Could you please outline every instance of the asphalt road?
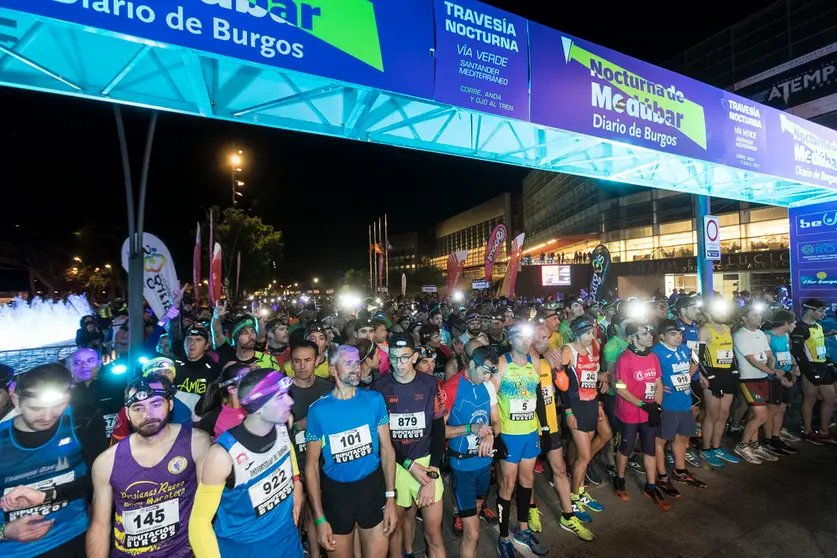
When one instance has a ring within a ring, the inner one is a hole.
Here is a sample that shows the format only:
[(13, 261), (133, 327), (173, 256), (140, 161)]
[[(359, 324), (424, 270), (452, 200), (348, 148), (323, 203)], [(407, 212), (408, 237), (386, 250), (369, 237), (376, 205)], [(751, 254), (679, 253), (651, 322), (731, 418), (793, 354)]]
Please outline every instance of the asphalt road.
[[(661, 511), (641, 494), (644, 478), (629, 470), (626, 475), (631, 502), (622, 502), (616, 498), (609, 484), (589, 487), (588, 491), (607, 508), (603, 513), (593, 514), (593, 522), (587, 525), (598, 538), (588, 544), (557, 527), (560, 512), (556, 495), (543, 475), (536, 474), (535, 493), (543, 511), (541, 541), (549, 546), (549, 556), (656, 557), (752, 557), (778, 556), (837, 557), (837, 476), (833, 474), (837, 453), (837, 444), (820, 447), (799, 443), (800, 455), (783, 457), (776, 463), (726, 465), (723, 469), (693, 471), (708, 487), (700, 492), (689, 486), (678, 485), (683, 497), (673, 501), (671, 511)], [(478, 554), (481, 558), (496, 556), (497, 529), (481, 520), (482, 529)], [(458, 557), (458, 538), (453, 534), (450, 498), (446, 493), (444, 529), (448, 557)], [(415, 556), (425, 556), (420, 522), (417, 528)], [(519, 555), (527, 558), (535, 555), (517, 547)], [(597, 468), (607, 481), (601, 463)], [(490, 498), (493, 507), (494, 489)]]

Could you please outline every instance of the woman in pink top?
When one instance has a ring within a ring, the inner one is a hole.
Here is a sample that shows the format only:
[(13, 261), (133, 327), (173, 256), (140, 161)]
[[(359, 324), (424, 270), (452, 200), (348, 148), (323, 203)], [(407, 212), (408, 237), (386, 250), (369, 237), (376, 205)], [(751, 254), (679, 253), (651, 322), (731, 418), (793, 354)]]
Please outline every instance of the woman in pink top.
[(202, 408), (203, 413), (197, 427), (211, 435), (213, 442), (224, 432), (242, 423), (247, 414), (240, 404), (238, 396), (238, 387), (240, 380), (251, 370), (248, 366), (232, 361), (226, 365), (217, 379), (208, 387)]
[(631, 322), (624, 328), (630, 345), (617, 359), (615, 365), (615, 385), (617, 396), (615, 403), (615, 415), (621, 422), (622, 441), (616, 456), (617, 474), (613, 481), (617, 497), (624, 501), (629, 500), (624, 475), (628, 460), (639, 437), (643, 455), (643, 462), (647, 476), (644, 494), (663, 510), (668, 510), (670, 505), (656, 484), (656, 439), (661, 419), (662, 388), (660, 363), (656, 355), (649, 350), (655, 344), (651, 326)]

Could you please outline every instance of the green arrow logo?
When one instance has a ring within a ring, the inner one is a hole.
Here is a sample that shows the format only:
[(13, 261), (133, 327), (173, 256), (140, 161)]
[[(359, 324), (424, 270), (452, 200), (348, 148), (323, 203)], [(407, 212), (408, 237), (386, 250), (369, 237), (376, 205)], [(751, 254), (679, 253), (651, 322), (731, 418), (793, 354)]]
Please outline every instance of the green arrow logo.
[[(267, 11), (291, 24), (380, 71), (384, 71), (381, 47), (373, 4), (367, 0), (308, 0), (304, 2), (265, 0)], [(258, 6), (258, 0), (248, 0), (252, 4)]]

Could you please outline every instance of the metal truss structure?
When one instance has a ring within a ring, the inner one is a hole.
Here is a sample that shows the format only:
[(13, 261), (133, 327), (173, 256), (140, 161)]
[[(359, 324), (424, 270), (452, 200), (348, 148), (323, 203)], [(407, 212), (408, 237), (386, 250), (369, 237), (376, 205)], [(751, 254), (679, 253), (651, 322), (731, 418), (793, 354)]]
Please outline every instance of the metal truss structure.
[(802, 205), (837, 200), (837, 190), (795, 183), (760, 174), (568, 132), (317, 77), (227, 58), (0, 8), (0, 85), (133, 105), (205, 117), (398, 146), (613, 181), (782, 206)]

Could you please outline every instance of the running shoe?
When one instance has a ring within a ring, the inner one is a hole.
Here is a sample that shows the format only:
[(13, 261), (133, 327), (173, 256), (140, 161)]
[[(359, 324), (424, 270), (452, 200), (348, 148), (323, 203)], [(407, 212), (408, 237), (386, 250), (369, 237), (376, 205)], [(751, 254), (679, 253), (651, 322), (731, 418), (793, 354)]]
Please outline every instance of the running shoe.
[(588, 523), (592, 522), (592, 517), (585, 511), (581, 507), (576, 501), (571, 501), (572, 511), (575, 517), (576, 517), (583, 523)]
[(664, 452), (665, 456), (665, 461), (670, 469), (674, 467), (674, 458), (673, 454), (670, 450), (666, 449)]
[(658, 507), (664, 511), (670, 510), (671, 506), (665, 499), (665, 497), (657, 486), (652, 487), (646, 487), (644, 491), (643, 490), (645, 496), (653, 501)]
[(534, 467), (534, 471), (539, 474), (543, 474), (544, 470), (543, 464), (541, 460), (537, 459)]
[(695, 467), (701, 467), (700, 458), (697, 451), (692, 447), (690, 446), (686, 448), (685, 460), (690, 464)]
[(617, 475), (617, 470), (615, 466), (613, 465), (607, 465), (606, 468), (606, 472), (607, 476), (611, 479), (611, 482)]
[(702, 450), (701, 455), (702, 459), (712, 467), (716, 468), (720, 468), (724, 466), (723, 462), (719, 458), (715, 451), (711, 449), (707, 450)]
[(656, 486), (668, 497), (675, 499), (680, 498), (681, 496), (680, 492), (675, 488), (668, 477), (664, 478), (666, 479), (658, 478), (657, 481)]
[(713, 450), (716, 456), (720, 459), (729, 463), (736, 464), (740, 463), (740, 459), (731, 454), (727, 452), (722, 448), (718, 448)]
[(512, 544), (511, 540), (498, 540), (498, 550), (500, 558), (517, 558), (517, 554)]
[(786, 428), (782, 428), (779, 434), (779, 438), (784, 442), (789, 444), (792, 443), (798, 443), (802, 441), (802, 439), (788, 431)]
[(571, 500), (573, 496), (574, 496), (583, 507), (590, 511), (596, 512), (600, 512), (604, 510), (604, 506), (594, 499), (590, 497), (586, 490), (582, 487), (577, 495), (572, 495), (571, 493)]
[(480, 511), (480, 517), (484, 520), (491, 525), (495, 525), (499, 523), (499, 518), (496, 513), (487, 506), (483, 505)]
[(769, 440), (763, 444), (762, 443), (763, 448), (770, 453), (778, 457), (782, 457), (792, 455), (788, 452), (787, 452), (782, 448), (773, 444), (772, 441)]
[(463, 533), (463, 523), (461, 518), (459, 514), (455, 514), (453, 522), (453, 532), (457, 537), (461, 537)]
[(545, 556), (548, 552), (547, 547), (540, 542), (530, 530), (521, 530), (517, 527), (511, 527), (510, 532), (511, 540), (515, 543), (526, 547), (538, 556)]
[(625, 479), (616, 476), (613, 480), (613, 484), (616, 496), (621, 500), (626, 502), (630, 501), (630, 497), (627, 491)]
[(819, 434), (814, 432), (803, 433), (804, 440), (817, 446), (824, 446), (825, 442)]
[(671, 476), (672, 480), (682, 483), (687, 484), (699, 489), (703, 489), (707, 487), (707, 484), (703, 482), (698, 479), (689, 471), (686, 469), (684, 473), (679, 473), (676, 471), (672, 472)]
[(746, 461), (751, 464), (762, 464), (762, 459), (756, 455), (748, 444), (738, 443), (734, 448), (734, 453), (742, 458)]
[(820, 432), (819, 434), (821, 438), (822, 441), (825, 442), (833, 444), (837, 444), (837, 435), (830, 433), (824, 433)]
[(528, 521), (529, 529), (533, 532), (539, 533), (542, 532), (542, 525), (540, 516), (542, 515), (539, 509), (535, 506), (530, 506), (528, 514)]
[(764, 461), (774, 462), (778, 460), (778, 456), (769, 451), (765, 446), (757, 442), (751, 442), (750, 447), (754, 454)]
[(633, 457), (629, 459), (627, 464), (629, 469), (640, 475), (645, 475), (645, 470), (643, 465), (638, 461), (636, 461)]
[(779, 449), (789, 455), (795, 455), (801, 452), (795, 448), (782, 440), (781, 438), (773, 438), (770, 442), (771, 446), (774, 450)]
[(587, 482), (591, 484), (598, 485), (602, 483), (602, 479), (596, 472), (593, 468), (592, 464), (589, 464), (586, 471), (585, 478)]
[(560, 527), (565, 530), (574, 534), (583, 541), (590, 542), (596, 538), (591, 531), (585, 527), (578, 517), (574, 516), (568, 519), (566, 519), (562, 516), (559, 523)]

